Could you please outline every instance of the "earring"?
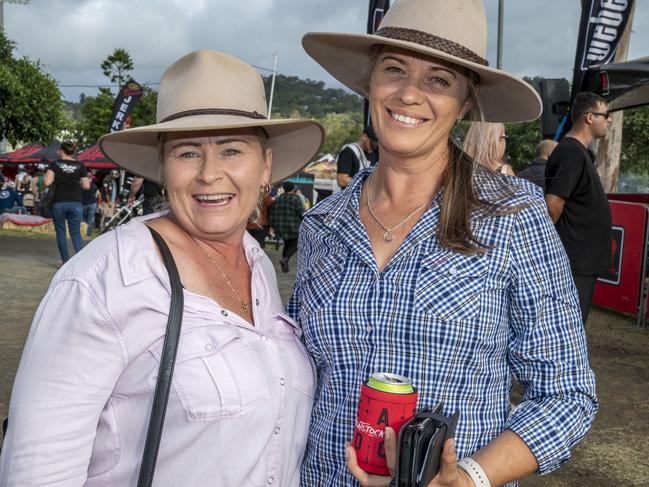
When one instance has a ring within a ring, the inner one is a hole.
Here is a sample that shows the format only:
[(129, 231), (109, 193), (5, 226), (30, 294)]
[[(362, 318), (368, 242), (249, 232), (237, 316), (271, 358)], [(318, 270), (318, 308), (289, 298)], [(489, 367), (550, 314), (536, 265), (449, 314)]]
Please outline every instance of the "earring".
[(272, 187), (269, 182), (267, 182), (261, 186), (260, 191), (261, 196), (263, 197), (267, 196), (270, 192), (272, 188)]

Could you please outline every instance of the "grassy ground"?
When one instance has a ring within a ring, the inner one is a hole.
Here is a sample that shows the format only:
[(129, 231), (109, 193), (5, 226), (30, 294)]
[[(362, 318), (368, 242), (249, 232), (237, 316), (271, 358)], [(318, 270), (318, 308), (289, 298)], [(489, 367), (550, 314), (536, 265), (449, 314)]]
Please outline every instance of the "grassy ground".
[[(591, 362), (597, 376), (600, 410), (589, 436), (573, 450), (573, 461), (555, 473), (542, 477), (530, 477), (520, 482), (523, 487), (539, 486), (548, 487), (588, 486), (593, 487), (628, 486), (649, 486), (649, 371), (649, 331), (635, 328), (631, 319), (612, 312), (596, 309), (591, 312), (587, 326)], [(2, 310), (0, 317), (0, 418), (6, 415), (14, 376), (32, 317), (56, 270), (59, 259), (54, 239), (35, 235), (26, 237), (22, 232), (0, 230), (0, 287), (3, 291)], [(290, 294), (294, 277), (294, 261), (288, 274), (281, 273), (278, 263), (279, 253), (273, 247), (266, 249), (277, 270), (281, 294), (285, 301)]]

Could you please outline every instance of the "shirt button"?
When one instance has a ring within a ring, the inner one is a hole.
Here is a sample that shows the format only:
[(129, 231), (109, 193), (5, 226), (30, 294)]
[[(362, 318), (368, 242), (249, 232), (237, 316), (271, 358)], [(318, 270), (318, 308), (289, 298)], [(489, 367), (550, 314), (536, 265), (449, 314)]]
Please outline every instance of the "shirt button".
[(255, 299), (255, 302), (256, 306), (259, 306), (260, 302), (259, 299)]
[(278, 435), (280, 431), (280, 427), (278, 425), (274, 430), (274, 434), (277, 435)]
[(373, 331), (373, 327), (370, 325), (369, 324), (366, 328), (367, 332), (370, 333)]
[(206, 351), (210, 351), (213, 350), (214, 347), (212, 343), (209, 343), (205, 345), (205, 349)]
[(228, 316), (228, 312), (227, 311), (223, 309), (222, 311), (221, 309), (221, 314), (224, 316)]
[(280, 385), (284, 386), (286, 382), (284, 378), (281, 378), (280, 381)]
[(267, 480), (267, 484), (270, 485), (274, 483), (274, 478), (273, 476), (269, 476)]
[(252, 248), (253, 252), (257, 252), (259, 251), (259, 247), (254, 247)]
[(458, 270), (456, 266), (453, 266), (449, 268), (448, 273), (449, 275), (453, 276), (457, 274), (458, 272)]

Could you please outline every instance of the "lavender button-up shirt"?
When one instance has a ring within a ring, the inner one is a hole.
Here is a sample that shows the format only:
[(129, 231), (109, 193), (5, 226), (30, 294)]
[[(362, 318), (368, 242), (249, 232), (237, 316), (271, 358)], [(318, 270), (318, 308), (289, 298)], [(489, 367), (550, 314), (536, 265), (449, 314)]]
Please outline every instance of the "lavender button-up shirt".
[[(95, 240), (57, 273), (34, 318), (14, 385), (9, 414), (10, 424), (0, 460), (0, 486), (136, 486), (170, 302), (169, 279), (144, 222), (145, 216)], [(183, 326), (154, 482), (155, 486), (296, 486), (299, 482), (299, 467), (303, 456), (314, 391), (313, 366), (299, 339), (301, 332), (284, 311), (271, 262), (247, 233), (243, 245), (252, 271), (252, 294), (255, 328), (211, 299), (185, 291)]]

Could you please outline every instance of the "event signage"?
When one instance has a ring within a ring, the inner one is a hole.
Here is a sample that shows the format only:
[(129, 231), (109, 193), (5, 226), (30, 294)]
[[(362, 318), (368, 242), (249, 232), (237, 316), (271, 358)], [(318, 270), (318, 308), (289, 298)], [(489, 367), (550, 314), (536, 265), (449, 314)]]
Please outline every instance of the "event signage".
[(647, 236), (648, 214), (647, 206), (643, 204), (620, 201), (609, 201), (612, 218), (612, 237), (611, 254), (608, 269), (605, 275), (600, 277), (596, 284), (593, 299), (594, 304), (626, 313), (635, 315), (639, 309), (643, 276), (645, 248)]
[(109, 129), (111, 133), (123, 129), (128, 116), (136, 103), (139, 100), (143, 93), (141, 85), (134, 81), (129, 81), (121, 88), (115, 100)]
[(388, 10), (390, 5), (390, 0), (370, 0), (369, 5), (368, 19), (367, 26), (367, 33), (372, 34), (378, 29), (383, 18), (385, 14)]
[(582, 91), (585, 72), (590, 68), (610, 63), (613, 61), (620, 40), (626, 28), (633, 6), (633, 0), (582, 0), (582, 12), (574, 69), (572, 88), (572, 100), (578, 92)]

